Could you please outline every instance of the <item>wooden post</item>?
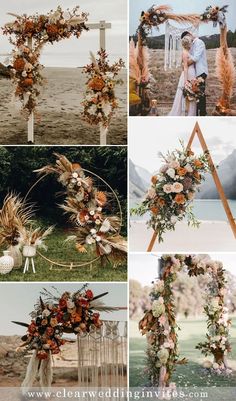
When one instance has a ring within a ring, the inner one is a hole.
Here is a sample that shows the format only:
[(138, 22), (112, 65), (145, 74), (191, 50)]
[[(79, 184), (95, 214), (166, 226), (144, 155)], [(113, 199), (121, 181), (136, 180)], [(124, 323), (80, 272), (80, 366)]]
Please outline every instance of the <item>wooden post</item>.
[[(32, 112), (29, 117), (28, 122), (28, 142), (29, 144), (33, 144), (34, 142), (34, 113)], [(29, 39), (28, 37), (28, 47), (32, 50), (33, 41), (31, 36)]]
[[(218, 192), (224, 208), (228, 221), (230, 225), (235, 238), (236, 238), (236, 223), (232, 214), (228, 201), (226, 197), (216, 169), (212, 159), (208, 148), (199, 125), (197, 121), (190, 137), (187, 147), (188, 150), (190, 150), (194, 139), (196, 134), (197, 135), (202, 148), (204, 152), (208, 152), (207, 153), (208, 162), (211, 168), (211, 173), (215, 183)], [(152, 250), (158, 235), (158, 232), (155, 231), (153, 234), (147, 250), (147, 252), (151, 252)]]
[(91, 29), (99, 29), (100, 33), (99, 44), (100, 49), (106, 50), (106, 29), (110, 29), (112, 27), (111, 23), (107, 23), (105, 22), (107, 21), (103, 20), (98, 23), (91, 23), (85, 24)]

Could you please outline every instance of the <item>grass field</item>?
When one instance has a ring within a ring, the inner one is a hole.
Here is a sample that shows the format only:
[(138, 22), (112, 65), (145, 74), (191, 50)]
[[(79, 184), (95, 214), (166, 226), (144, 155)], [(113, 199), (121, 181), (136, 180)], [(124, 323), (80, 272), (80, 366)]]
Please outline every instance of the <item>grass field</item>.
[[(204, 340), (206, 329), (206, 324), (205, 320), (181, 320), (177, 322), (181, 328), (179, 332), (179, 343), (180, 357), (186, 357), (189, 362), (185, 365), (178, 365), (172, 379), (173, 382), (175, 382), (177, 387), (197, 387), (201, 386), (208, 387), (236, 387), (236, 319), (235, 316), (232, 320), (231, 335), (232, 352), (229, 358), (229, 365), (234, 371), (232, 376), (228, 377), (223, 377), (209, 374), (207, 375), (201, 365), (205, 358), (195, 347), (199, 341)], [(145, 356), (146, 343), (146, 339), (139, 334), (136, 321), (130, 321), (130, 387), (141, 387), (147, 385), (148, 379), (144, 371), (146, 354)], [(208, 357), (209, 361), (212, 358)]]
[[(71, 270), (61, 267), (53, 266), (47, 261), (38, 255), (35, 259), (36, 273), (34, 275), (31, 269), (27, 274), (23, 274), (23, 266), (19, 269), (14, 269), (8, 274), (4, 275), (0, 275), (0, 281), (87, 281), (127, 281), (127, 269), (126, 262), (122, 262), (122, 264), (118, 265), (110, 260), (102, 266), (100, 260), (82, 267), (76, 267)], [(63, 230), (56, 229), (53, 233), (47, 240), (48, 249), (46, 253), (45, 251), (40, 252), (50, 260), (70, 265), (72, 261), (75, 264), (79, 264), (83, 262), (90, 261), (96, 257), (93, 252), (85, 254), (80, 254), (76, 251), (74, 243), (64, 243), (65, 237), (71, 233), (64, 233)]]

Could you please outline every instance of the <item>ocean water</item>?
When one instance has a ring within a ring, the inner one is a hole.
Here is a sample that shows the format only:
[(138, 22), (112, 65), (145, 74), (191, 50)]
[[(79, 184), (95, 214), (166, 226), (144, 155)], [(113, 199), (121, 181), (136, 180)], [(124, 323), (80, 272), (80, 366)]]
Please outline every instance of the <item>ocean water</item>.
[[(193, 211), (197, 219), (205, 221), (226, 221), (227, 219), (221, 200), (207, 200), (203, 199), (205, 200), (194, 200), (193, 205)], [(236, 218), (236, 200), (228, 200), (233, 216)], [(148, 214), (145, 215), (141, 217), (137, 216), (132, 216), (131, 220), (147, 220), (148, 216)], [(131, 199), (130, 202), (130, 207), (134, 207), (137, 202)]]

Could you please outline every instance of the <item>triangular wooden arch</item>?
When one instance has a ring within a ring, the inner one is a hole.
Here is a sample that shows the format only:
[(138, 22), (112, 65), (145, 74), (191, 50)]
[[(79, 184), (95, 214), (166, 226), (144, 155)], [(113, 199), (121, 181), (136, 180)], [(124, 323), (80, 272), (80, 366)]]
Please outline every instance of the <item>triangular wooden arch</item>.
[[(196, 122), (192, 133), (189, 140), (187, 147), (187, 149), (191, 149), (192, 144), (196, 134), (198, 138), (202, 148), (204, 152), (207, 152), (207, 156), (209, 164), (211, 168), (211, 172), (217, 189), (224, 208), (226, 214), (233, 233), (235, 238), (236, 238), (236, 223), (233, 216), (227, 199), (216, 169), (205, 140), (203, 134), (201, 130), (198, 122)], [(152, 238), (148, 247), (147, 252), (151, 252), (158, 236), (158, 232), (154, 232)]]

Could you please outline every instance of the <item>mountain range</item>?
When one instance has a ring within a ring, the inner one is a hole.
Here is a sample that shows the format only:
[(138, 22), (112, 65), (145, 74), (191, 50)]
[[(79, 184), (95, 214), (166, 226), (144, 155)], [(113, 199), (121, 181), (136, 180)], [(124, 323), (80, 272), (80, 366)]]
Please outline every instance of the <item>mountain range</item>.
[[(218, 174), (225, 192), (226, 197), (229, 199), (236, 200), (236, 148), (231, 154), (220, 163), (217, 169)], [(145, 193), (150, 185), (150, 181), (152, 174), (140, 166), (136, 166), (130, 159), (130, 198), (136, 200), (134, 199), (142, 198)], [(205, 181), (201, 185), (200, 192), (196, 194), (196, 198), (201, 199), (219, 199), (219, 195), (217, 190), (213, 179), (211, 174), (208, 174)]]

